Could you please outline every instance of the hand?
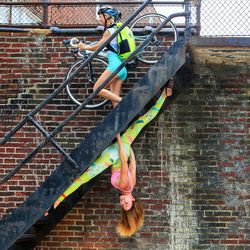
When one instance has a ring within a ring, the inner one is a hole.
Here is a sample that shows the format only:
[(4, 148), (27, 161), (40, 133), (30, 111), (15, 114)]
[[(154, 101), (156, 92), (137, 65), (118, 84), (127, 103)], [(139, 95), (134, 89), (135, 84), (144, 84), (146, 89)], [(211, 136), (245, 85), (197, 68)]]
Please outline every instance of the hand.
[(70, 41), (70, 46), (74, 48), (78, 48), (79, 40), (78, 39), (74, 37), (74, 39), (73, 37)]
[(83, 42), (79, 42), (78, 44), (78, 48), (81, 50), (86, 50), (86, 46)]

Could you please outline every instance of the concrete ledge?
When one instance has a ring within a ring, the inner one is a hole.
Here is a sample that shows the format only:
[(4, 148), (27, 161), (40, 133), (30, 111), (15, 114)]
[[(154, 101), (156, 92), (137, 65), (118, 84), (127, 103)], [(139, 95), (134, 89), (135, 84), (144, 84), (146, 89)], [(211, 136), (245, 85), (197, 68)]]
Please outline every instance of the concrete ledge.
[(237, 73), (242, 72), (248, 72), (250, 68), (250, 37), (233, 38), (217, 37), (192, 37), (189, 48), (192, 63), (194, 71), (198, 74), (208, 74), (217, 72), (219, 74), (224, 73), (229, 71)]
[(190, 41), (191, 45), (198, 46), (202, 46), (213, 47), (217, 46), (218, 47), (224, 47), (228, 46), (239, 47), (250, 47), (250, 37), (203, 37), (193, 36), (195, 37), (191, 37)]

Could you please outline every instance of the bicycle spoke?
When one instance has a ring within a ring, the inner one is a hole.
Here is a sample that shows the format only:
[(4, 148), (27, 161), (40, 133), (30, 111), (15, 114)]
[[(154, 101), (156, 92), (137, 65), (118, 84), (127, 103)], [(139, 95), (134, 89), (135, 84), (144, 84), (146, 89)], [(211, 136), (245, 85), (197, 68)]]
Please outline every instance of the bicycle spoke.
[[(147, 46), (143, 48), (139, 54), (139, 60), (144, 63), (150, 64), (154, 64), (177, 39), (177, 31), (175, 25), (170, 21), (159, 33), (155, 35), (151, 41)], [(138, 18), (131, 24), (131, 28), (135, 36), (136, 42), (138, 47), (150, 34), (150, 33), (160, 25), (166, 18), (165, 16), (157, 13), (153, 13), (151, 14), (147, 14), (142, 16)]]
[[(93, 88), (94, 84), (96, 81), (100, 76), (107, 66), (107, 63), (103, 60), (99, 58), (94, 58), (91, 63), (91, 65), (86, 65), (82, 70), (66, 87), (67, 92), (70, 98), (75, 104), (80, 105), (92, 92), (93, 94)], [(86, 104), (86, 108), (95, 108), (100, 107), (107, 103), (107, 100), (104, 99), (100, 97), (96, 96), (87, 106)], [(83, 60), (78, 61), (72, 65), (67, 74), (67, 78), (76, 71), (83, 62)]]

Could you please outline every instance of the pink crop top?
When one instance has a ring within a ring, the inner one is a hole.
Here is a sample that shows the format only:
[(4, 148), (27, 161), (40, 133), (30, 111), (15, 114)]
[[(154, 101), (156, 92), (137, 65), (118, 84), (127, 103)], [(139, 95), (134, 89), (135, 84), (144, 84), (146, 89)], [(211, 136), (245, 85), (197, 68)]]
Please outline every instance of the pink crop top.
[(114, 172), (111, 177), (111, 183), (115, 188), (120, 190), (120, 191), (128, 193), (128, 192), (132, 192), (133, 188), (132, 183), (132, 177), (130, 172), (128, 170), (128, 175), (130, 182), (130, 189), (128, 190), (124, 190), (120, 188), (116, 185), (117, 180), (120, 176), (120, 172), (118, 171), (116, 172)]

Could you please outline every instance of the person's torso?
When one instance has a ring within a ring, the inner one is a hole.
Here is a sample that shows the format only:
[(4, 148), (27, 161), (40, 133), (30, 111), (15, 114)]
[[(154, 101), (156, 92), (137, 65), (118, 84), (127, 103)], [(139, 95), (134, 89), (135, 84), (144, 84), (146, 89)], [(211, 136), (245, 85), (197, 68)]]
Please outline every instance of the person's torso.
[[(120, 156), (119, 155), (118, 146), (117, 142), (115, 143), (106, 149), (108, 151), (109, 159), (110, 157), (109, 161), (111, 162), (112, 166), (112, 172), (115, 171), (119, 171), (121, 166)], [(123, 143), (124, 150), (125, 150), (127, 160), (130, 155), (130, 145), (125, 143)]]
[(112, 172), (111, 179), (111, 183), (113, 186), (115, 188), (125, 193), (130, 193), (132, 192), (134, 187), (133, 186), (131, 173), (128, 171), (129, 184), (127, 188), (128, 189), (123, 189), (119, 187), (117, 183), (120, 178), (120, 173), (119, 171), (117, 172)]
[[(110, 42), (110, 47), (111, 45), (113, 49), (114, 49), (117, 53), (118, 49), (117, 37), (114, 37)], [(116, 31), (116, 27), (114, 26), (107, 29), (108, 32), (109, 30), (110, 36)]]

